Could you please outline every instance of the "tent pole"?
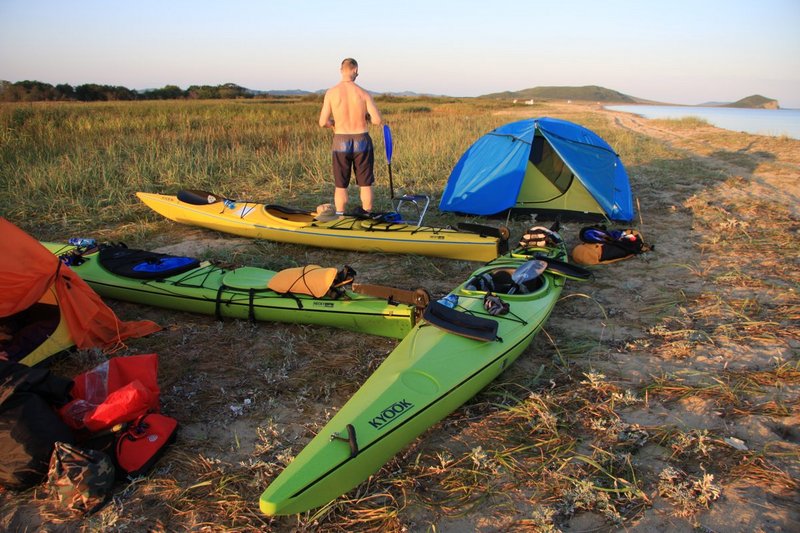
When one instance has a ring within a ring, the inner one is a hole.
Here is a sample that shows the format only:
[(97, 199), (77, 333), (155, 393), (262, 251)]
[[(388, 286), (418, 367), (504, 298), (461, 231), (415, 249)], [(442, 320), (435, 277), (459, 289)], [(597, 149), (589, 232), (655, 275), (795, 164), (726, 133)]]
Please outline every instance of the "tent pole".
[(637, 211), (640, 223), (639, 232), (644, 241), (643, 221), (638, 195), (636, 198)]

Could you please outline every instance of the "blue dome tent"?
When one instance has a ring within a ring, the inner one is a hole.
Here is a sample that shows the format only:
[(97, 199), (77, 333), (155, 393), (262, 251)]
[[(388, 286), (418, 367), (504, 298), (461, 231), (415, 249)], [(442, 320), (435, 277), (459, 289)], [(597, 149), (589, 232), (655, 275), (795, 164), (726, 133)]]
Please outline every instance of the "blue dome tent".
[(546, 215), (561, 215), (567, 218), (602, 219), (619, 222), (631, 222), (634, 217), (631, 190), (627, 174), (618, 156), (608, 143), (592, 131), (577, 124), (563, 120), (544, 117), (513, 122), (497, 128), (481, 137), (463, 154), (450, 175), (440, 205), (440, 210), (475, 215), (495, 215), (507, 210), (536, 212)]

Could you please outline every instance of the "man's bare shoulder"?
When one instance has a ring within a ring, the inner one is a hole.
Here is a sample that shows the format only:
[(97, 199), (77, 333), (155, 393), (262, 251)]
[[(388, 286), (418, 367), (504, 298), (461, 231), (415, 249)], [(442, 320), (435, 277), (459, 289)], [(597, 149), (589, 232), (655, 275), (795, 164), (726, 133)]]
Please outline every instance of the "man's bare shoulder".
[(365, 89), (358, 85), (354, 84), (355, 88), (357, 92), (362, 98), (367, 99), (371, 98), (371, 96), (369, 92)]

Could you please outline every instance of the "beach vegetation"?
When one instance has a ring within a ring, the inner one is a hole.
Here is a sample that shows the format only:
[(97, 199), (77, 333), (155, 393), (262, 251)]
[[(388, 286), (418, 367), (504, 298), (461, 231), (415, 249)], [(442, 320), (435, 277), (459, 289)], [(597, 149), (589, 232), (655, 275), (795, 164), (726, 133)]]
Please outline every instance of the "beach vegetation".
[[(290, 517), (266, 517), (258, 511), (258, 496), (396, 346), (396, 340), (294, 324), (254, 324), (109, 301), (122, 319), (150, 318), (164, 327), (157, 335), (129, 341), (115, 356), (158, 352), (162, 411), (180, 420), (179, 438), (149, 475), (119, 483), (108, 505), (90, 517), (76, 517), (55, 508), (43, 486), (21, 493), (0, 492), (0, 529), (118, 531), (530, 531), (623, 530), (629, 527), (732, 530), (742, 509), (762, 529), (790, 529), (796, 522), (800, 389), (800, 270), (798, 263), (800, 141), (725, 132), (699, 120), (647, 121), (585, 105), (536, 102), (533, 106), (515, 106), (508, 100), (385, 96), (377, 99), (395, 140), (392, 167), (395, 191), (430, 194), (435, 207), (454, 164), (477, 138), (502, 124), (535, 116), (552, 116), (580, 123), (607, 140), (625, 163), (637, 201), (637, 227), (655, 251), (594, 270), (593, 282), (568, 282), (547, 324), (516, 363), (478, 395), (424, 433), (361, 485), (322, 508)], [(41, 240), (92, 237), (145, 249), (193, 247), (206, 260), (280, 269), (298, 265), (353, 266), (361, 280), (412, 289), (424, 285), (437, 298), (461, 283), (476, 265), (466, 261), (349, 252), (248, 240), (169, 222), (136, 201), (135, 191), (174, 193), (181, 189), (201, 189), (239, 199), (310, 208), (332, 201), (330, 133), (317, 125), (321, 96), (206, 99), (197, 87), (197, 97), (176, 100), (0, 102), (0, 214)], [(71, 378), (110, 357), (96, 350), (79, 350), (53, 361), (51, 371)], [(391, 209), (382, 135), (373, 129), (376, 150), (377, 208)], [(509, 224), (514, 239), (530, 226), (550, 223), (525, 216), (479, 222)], [(430, 211), (428, 223), (452, 226), (464, 217)], [(564, 220), (561, 233), (573, 246), (583, 224)]]

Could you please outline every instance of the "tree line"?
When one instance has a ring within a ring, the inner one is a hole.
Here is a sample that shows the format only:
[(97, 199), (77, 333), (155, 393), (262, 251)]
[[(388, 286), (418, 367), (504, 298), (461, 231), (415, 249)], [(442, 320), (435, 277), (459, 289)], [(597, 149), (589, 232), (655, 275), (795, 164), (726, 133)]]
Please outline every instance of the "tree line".
[(137, 100), (202, 99), (253, 98), (259, 94), (232, 83), (214, 86), (202, 85), (194, 85), (185, 90), (175, 85), (168, 85), (162, 88), (143, 91), (135, 91), (122, 86), (115, 86), (95, 84), (82, 84), (74, 87), (68, 84), (58, 84), (54, 86), (43, 82), (26, 80), (12, 83), (0, 79), (0, 101), (13, 102), (52, 101), (114, 101)]

